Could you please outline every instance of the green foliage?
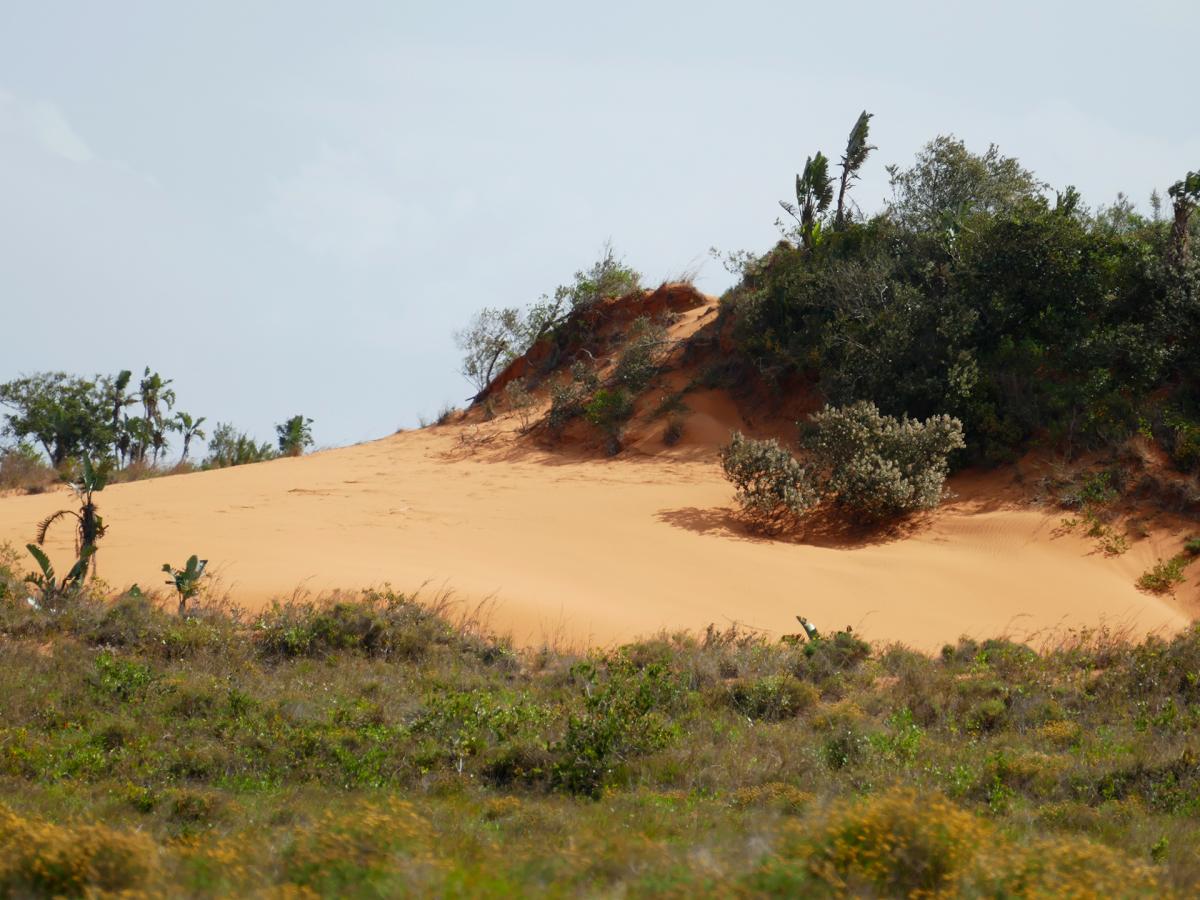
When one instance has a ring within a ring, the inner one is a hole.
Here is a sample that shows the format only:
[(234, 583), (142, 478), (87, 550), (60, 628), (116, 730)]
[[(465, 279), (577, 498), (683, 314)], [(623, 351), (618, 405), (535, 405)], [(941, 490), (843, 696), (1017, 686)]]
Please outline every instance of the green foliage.
[(922, 417), (943, 413), (961, 420), (970, 442), (963, 460), (994, 462), (1008, 459), (1035, 440), (1046, 440), (1068, 451), (1120, 443), (1146, 418), (1182, 469), (1200, 461), (1200, 429), (1193, 429), (1200, 371), (1186, 348), (1200, 338), (1197, 262), (1172, 252), (1168, 224), (1124, 212), (1090, 216), (1069, 188), (1051, 202), (1034, 176), (993, 148), (978, 157), (953, 138), (940, 138), (924, 149), (911, 169), (892, 168), (894, 195), (888, 210), (862, 223), (849, 223), (800, 248), (780, 245), (742, 269), (742, 281), (725, 299), (735, 342), (743, 358), (771, 385), (811, 384), (835, 407), (870, 400), (886, 414)]
[[(604, 299), (623, 296), (640, 288), (640, 275), (618, 258), (612, 246), (606, 243), (599, 258), (588, 269), (577, 271), (570, 283), (559, 285), (552, 294), (543, 296), (524, 310), (516, 307), (483, 309), (476, 314), (467, 327), (454, 335), (457, 346), (463, 351), (462, 373), (481, 396), (496, 377), (514, 360), (524, 355), (536, 344), (544, 340), (553, 341), (558, 351), (573, 341), (587, 343), (583, 321), (572, 313), (585, 310)], [(550, 354), (551, 364), (558, 362), (558, 353)]]
[(298, 414), (277, 425), (276, 430), (279, 454), (285, 457), (296, 457), (302, 455), (303, 451), (314, 444), (311, 428), (313, 420)]
[(828, 170), (829, 160), (819, 150), (815, 155), (807, 158), (803, 171), (795, 177), (796, 204), (780, 200), (780, 206), (797, 221), (796, 232), (803, 246), (811, 250), (821, 239), (821, 217), (828, 209), (833, 199), (833, 182)]
[(869, 135), (869, 122), (873, 115), (864, 110), (857, 119), (848, 137), (846, 149), (841, 160), (842, 172), (834, 221), (834, 229), (841, 230), (845, 225), (847, 219), (845, 205), (846, 193), (852, 182), (858, 179), (858, 173), (872, 150), (877, 149), (868, 143)]
[(739, 679), (729, 685), (728, 692), (729, 703), (741, 713), (751, 719), (777, 721), (795, 717), (813, 708), (818, 701), (819, 693), (815, 688), (791, 675), (776, 675), (752, 679)]
[(77, 595), (81, 589), (95, 550), (95, 544), (84, 545), (81, 549), (80, 556), (63, 579), (58, 580), (54, 569), (47, 555), (37, 544), (28, 544), (27, 549), (40, 570), (26, 576), (25, 581), (38, 589), (40, 596), (39, 607), (48, 610), (56, 610)]
[(666, 345), (666, 329), (661, 325), (653, 322), (643, 315), (633, 322), (629, 330), (630, 340), (617, 359), (611, 379), (613, 384), (636, 395), (644, 390), (659, 372), (661, 358)]
[(526, 324), (519, 308), (485, 308), (477, 312), (465, 329), (455, 332), (454, 338), (457, 345), (464, 353), (461, 372), (478, 393), (484, 391), (499, 373), (527, 350)]
[[(1104, 631), (1066, 638), (1040, 652), (1007, 640), (961, 641), (940, 660), (897, 647), (871, 647), (844, 631), (797, 648), (734, 628), (656, 637), (587, 659), (551, 649), (518, 651), (450, 623), (446, 610), (368, 595), (293, 606), (285, 615), (239, 619), (210, 608), (183, 620), (136, 594), (105, 601), (84, 593), (58, 613), (0, 602), (0, 774), (6, 793), (0, 816), (0, 895), (250, 896), (310, 891), (341, 896), (571, 893), (581, 895), (990, 896), (1195, 896), (1200, 874), (1190, 850), (1200, 838), (1200, 769), (1195, 746), (1200, 630), (1138, 642)], [(307, 636), (282, 653), (279, 638), (288, 628)]]
[(915, 231), (942, 231), (978, 213), (997, 215), (1014, 211), (1024, 202), (1039, 197), (1044, 185), (1014, 158), (1002, 156), (996, 146), (992, 144), (983, 155), (972, 154), (961, 141), (952, 136), (941, 135), (921, 148), (913, 165), (906, 169), (893, 165), (888, 167), (893, 197), (888, 212), (894, 220)]
[(600, 383), (594, 371), (580, 360), (572, 365), (569, 378), (552, 384), (550, 389), (551, 403), (546, 419), (547, 424), (552, 431), (559, 432), (573, 419), (583, 414), (589, 399)]
[(821, 481), (821, 494), (859, 519), (876, 522), (916, 510), (933, 508), (941, 501), (950, 453), (965, 446), (961, 422), (948, 416), (935, 416), (923, 421), (883, 416), (872, 403), (860, 402), (840, 409), (829, 407), (813, 415), (806, 428), (806, 444)]
[(614, 453), (620, 449), (620, 436), (625, 422), (632, 416), (634, 409), (633, 397), (629, 391), (623, 388), (600, 388), (584, 406), (584, 415), (588, 422), (600, 429), (605, 435), (609, 443), (609, 450)]
[(552, 779), (555, 786), (569, 793), (596, 798), (621, 765), (633, 756), (662, 748), (672, 739), (673, 731), (658, 711), (668, 710), (680, 690), (677, 680), (666, 666), (656, 662), (639, 669), (627, 657), (617, 654), (601, 662), (579, 663), (571, 672), (582, 687), (584, 697), (583, 710), (569, 716), (563, 738), (550, 748), (555, 760), (552, 770)]
[(55, 468), (81, 453), (104, 456), (114, 439), (98, 379), (90, 381), (60, 372), (47, 372), (16, 379), (0, 386), (0, 404), (15, 411), (5, 415), (6, 431), (19, 439), (32, 439), (40, 444)]
[(208, 454), (203, 463), (204, 469), (221, 468), (260, 462), (276, 458), (277, 454), (268, 442), (258, 443), (248, 435), (235, 429), (232, 424), (218, 422), (208, 443)]
[(163, 564), (162, 571), (172, 577), (166, 583), (175, 588), (179, 602), (178, 612), (181, 618), (186, 612), (187, 602), (197, 596), (200, 590), (201, 582), (208, 561), (199, 559), (197, 555), (193, 554), (182, 569), (175, 569), (168, 563)]
[(515, 412), (520, 421), (522, 431), (528, 430), (532, 411), (535, 401), (522, 379), (514, 379), (505, 386), (505, 397), (510, 409)]
[(721, 449), (720, 458), (725, 477), (735, 485), (738, 503), (754, 525), (765, 531), (775, 531), (791, 526), (816, 504), (818, 495), (812, 474), (775, 440), (761, 441), (747, 438), (739, 432), (734, 432), (730, 444)]
[(1155, 565), (1140, 576), (1137, 583), (1140, 589), (1153, 593), (1160, 594), (1167, 593), (1173, 590), (1175, 586), (1185, 581), (1184, 570), (1190, 560), (1189, 555), (1180, 554), (1165, 561), (1160, 559)]

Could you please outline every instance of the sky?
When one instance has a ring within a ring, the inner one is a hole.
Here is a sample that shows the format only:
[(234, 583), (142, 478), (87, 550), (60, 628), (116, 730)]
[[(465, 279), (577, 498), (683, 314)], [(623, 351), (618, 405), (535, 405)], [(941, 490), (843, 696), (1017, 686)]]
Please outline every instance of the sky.
[(298, 412), (311, 417), (318, 446), (343, 445), (392, 433), (469, 396), (452, 335), (482, 306), (525, 306), (590, 264), (607, 241), (652, 284), (700, 266), (698, 287), (718, 294), (731, 280), (707, 250), (767, 249), (778, 236), (774, 223), (806, 156), (819, 149), (836, 159), (860, 110), (870, 110), (873, 153), (853, 194), (865, 211), (877, 210), (888, 196), (886, 163), (906, 164), (936, 134), (955, 134), (978, 152), (994, 142), (1056, 188), (1074, 183), (1092, 207), (1111, 202), (1121, 190), (1147, 208), (1148, 195), (1200, 166), (1200, 120), (1188, 93), (1196, 70), (1183, 48), (1200, 24), (1195, 0), (1124, 2), (787, 2), (330, 2), (0, 0), (0, 381), (44, 369), (91, 375), (149, 366), (174, 380), (179, 408), (271, 439), (274, 424)]

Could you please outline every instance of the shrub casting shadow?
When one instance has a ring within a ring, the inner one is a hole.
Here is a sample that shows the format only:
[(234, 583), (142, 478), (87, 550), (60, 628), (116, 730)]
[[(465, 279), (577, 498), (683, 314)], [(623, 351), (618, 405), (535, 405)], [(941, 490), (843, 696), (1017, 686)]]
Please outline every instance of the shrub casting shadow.
[(660, 510), (656, 515), (658, 521), (703, 535), (714, 535), (753, 542), (798, 544), (834, 549), (856, 549), (905, 539), (924, 529), (931, 518), (927, 513), (908, 516), (901, 520), (879, 524), (865, 524), (849, 520), (837, 510), (821, 508), (806, 516), (795, 528), (769, 534), (755, 528), (753, 524), (730, 508), (713, 508), (684, 507)]

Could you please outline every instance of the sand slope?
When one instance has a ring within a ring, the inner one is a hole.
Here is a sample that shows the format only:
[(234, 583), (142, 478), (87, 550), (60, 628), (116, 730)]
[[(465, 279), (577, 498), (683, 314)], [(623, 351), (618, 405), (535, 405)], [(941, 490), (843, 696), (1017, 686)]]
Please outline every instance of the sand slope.
[[(982, 636), (1109, 622), (1142, 632), (1183, 628), (1196, 604), (1195, 590), (1164, 600), (1139, 593), (1133, 581), (1155, 559), (1176, 549), (1168, 537), (1150, 537), (1118, 559), (1105, 559), (1085, 537), (1054, 534), (1062, 515), (990, 503), (984, 491), (969, 489), (903, 540), (847, 547), (832, 539), (809, 544), (762, 540), (742, 533), (730, 516), (730, 492), (711, 451), (700, 444), (650, 456), (631, 451), (612, 461), (566, 457), (521, 446), (502, 427), (444, 426), (296, 459), (114, 486), (98, 496), (110, 531), (100, 550), (100, 576), (113, 585), (159, 586), (163, 561), (179, 563), (194, 552), (206, 557), (237, 603), (253, 608), (301, 588), (315, 592), (390, 583), (398, 589), (451, 587), (465, 601), (496, 596), (493, 624), (527, 642), (553, 637), (608, 643), (657, 631), (736, 622), (777, 632), (794, 630), (797, 612), (828, 628), (849, 625), (872, 639), (895, 639), (930, 650), (963, 634)], [(0, 498), (0, 540), (23, 546), (38, 520), (71, 499), (69, 493)], [(67, 560), (71, 530), (64, 526), (50, 544), (56, 560)]]

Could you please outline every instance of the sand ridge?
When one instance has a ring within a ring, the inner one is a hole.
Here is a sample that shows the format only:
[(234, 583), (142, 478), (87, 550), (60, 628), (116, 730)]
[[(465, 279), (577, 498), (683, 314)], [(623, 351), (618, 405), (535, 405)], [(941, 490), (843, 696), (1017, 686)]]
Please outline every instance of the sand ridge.
[[(237, 603), (253, 610), (301, 589), (312, 593), (390, 584), (399, 590), (451, 588), (465, 602), (494, 598), (492, 625), (526, 644), (554, 638), (608, 644), (657, 632), (738, 623), (776, 633), (793, 631), (797, 612), (830, 629), (851, 625), (865, 636), (933, 650), (963, 634), (983, 637), (1107, 623), (1139, 633), (1185, 628), (1200, 599), (1190, 584), (1175, 598), (1150, 597), (1133, 586), (1141, 571), (1176, 549), (1173, 535), (1151, 535), (1118, 558), (1105, 558), (1087, 538), (1057, 528), (1063, 514), (1000, 501), (963, 476), (961, 495), (898, 539), (868, 542), (767, 540), (742, 531), (732, 514), (731, 492), (717, 465), (715, 451), (702, 440), (652, 454), (633, 449), (612, 460), (541, 450), (517, 439), (503, 416), (497, 423), (447, 425), (294, 459), (111, 486), (97, 497), (110, 529), (99, 554), (100, 576), (112, 586), (160, 587), (162, 563), (201, 554)], [(0, 539), (19, 547), (31, 539), (35, 523), (71, 499), (67, 493), (0, 498)], [(48, 547), (60, 565), (72, 554), (68, 527), (53, 533)]]

